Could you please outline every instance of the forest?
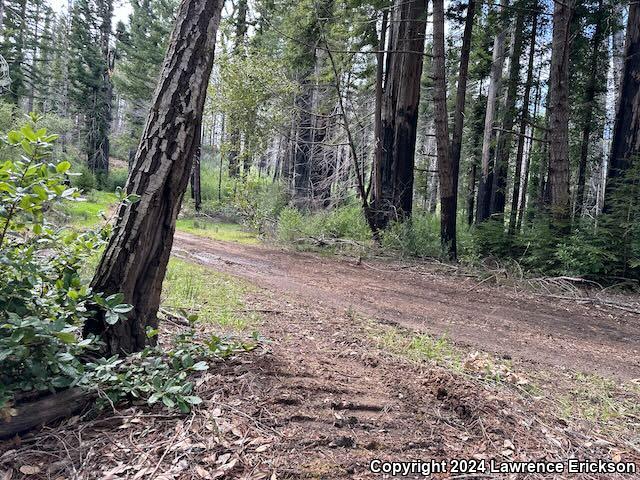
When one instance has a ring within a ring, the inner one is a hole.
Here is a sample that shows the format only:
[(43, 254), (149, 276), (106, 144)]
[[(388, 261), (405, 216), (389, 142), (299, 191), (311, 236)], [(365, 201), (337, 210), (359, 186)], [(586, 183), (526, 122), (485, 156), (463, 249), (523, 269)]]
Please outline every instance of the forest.
[(84, 479), (505, 478), (640, 478), (640, 3), (622, 0), (121, 0), (0, 0), (0, 478)]

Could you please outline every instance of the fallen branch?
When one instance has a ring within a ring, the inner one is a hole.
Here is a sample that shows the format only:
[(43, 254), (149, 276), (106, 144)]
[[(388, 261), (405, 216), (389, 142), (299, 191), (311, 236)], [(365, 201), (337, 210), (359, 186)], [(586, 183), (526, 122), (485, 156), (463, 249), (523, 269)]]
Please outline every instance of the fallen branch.
[(0, 424), (0, 438), (5, 439), (30, 430), (40, 425), (47, 424), (57, 419), (69, 417), (86, 407), (97, 395), (97, 391), (89, 391), (78, 388), (74, 388), (62, 392), (50, 395), (35, 401), (14, 407), (8, 416), (4, 417)]
[(549, 294), (536, 294), (536, 295), (550, 298), (573, 301), (580, 303), (587, 303), (605, 306), (622, 310), (631, 313), (640, 314), (640, 308), (636, 308), (631, 304), (625, 304), (617, 302), (606, 300), (590, 297), (578, 297), (561, 295)]

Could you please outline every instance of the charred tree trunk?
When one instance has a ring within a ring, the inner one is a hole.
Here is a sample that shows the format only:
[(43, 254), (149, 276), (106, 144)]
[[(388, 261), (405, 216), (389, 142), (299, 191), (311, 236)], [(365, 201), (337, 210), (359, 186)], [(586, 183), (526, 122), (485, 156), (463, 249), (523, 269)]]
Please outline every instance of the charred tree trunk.
[[(509, 75), (501, 132), (497, 143), (490, 211), (498, 217), (502, 219), (505, 210), (507, 179), (512, 136), (511, 132), (513, 128), (516, 112), (517, 89), (520, 77), (520, 58), (522, 54), (523, 40), (524, 16), (523, 11), (518, 11), (514, 27), (510, 52)], [(517, 7), (523, 7), (522, 3), (518, 3)]]
[[(533, 76), (537, 27), (537, 13), (534, 13), (532, 19), (527, 76), (523, 98), (523, 102), (519, 133), (515, 163), (514, 180), (508, 230), (509, 234), (512, 235), (516, 232), (517, 216), (519, 211), (518, 204), (520, 196), (520, 186), (522, 178), (522, 165), (524, 153), (526, 129), (529, 121), (529, 112), (530, 94), (533, 81)], [(528, 168), (525, 168), (525, 175), (528, 175)]]
[[(444, 6), (444, 0), (433, 0), (433, 88), (434, 118), (436, 133), (438, 168), (440, 187), (441, 213), (441, 228), (440, 233), (442, 250), (449, 259), (455, 260), (457, 256), (456, 243), (457, 178), (458, 174), (458, 166), (453, 158), (453, 154), (449, 139), (449, 130), (447, 109), (446, 84)], [(461, 97), (462, 107), (459, 98), (455, 107), (464, 110), (464, 91), (457, 90)], [(460, 74), (466, 73), (466, 68), (468, 64), (468, 52), (466, 58), (466, 66), (464, 56), (461, 57), (461, 69)], [(466, 79), (459, 78), (458, 88), (462, 83), (466, 91)], [(462, 129), (462, 118), (460, 118), (460, 134)], [(468, 30), (465, 26), (465, 35)], [(458, 115), (456, 110), (456, 120)]]
[(140, 195), (140, 202), (121, 205), (118, 210), (118, 218), (112, 235), (99, 264), (91, 285), (94, 290), (110, 294), (122, 291), (126, 302), (135, 306), (127, 318), (109, 326), (100, 315), (85, 324), (85, 334), (96, 334), (101, 336), (106, 345), (106, 354), (124, 354), (143, 349), (146, 342), (146, 326), (156, 327), (161, 288), (172, 246), (176, 220), (191, 171), (192, 163), (199, 141), (198, 126), (201, 121), (208, 82), (213, 63), (215, 41), (223, 2), (219, 0), (184, 0), (179, 8), (175, 26), (151, 107), (126, 187), (127, 193)]
[(600, 50), (602, 43), (602, 32), (603, 2), (599, 0), (595, 29), (592, 39), (592, 49), (591, 54), (589, 78), (585, 94), (585, 109), (582, 128), (581, 149), (578, 170), (578, 179), (576, 197), (574, 208), (574, 215), (581, 217), (584, 201), (584, 195), (586, 179), (586, 175), (590, 138), (592, 127), (594, 106), (596, 97)]
[(384, 229), (392, 220), (409, 218), (412, 211), (414, 171), (418, 110), (426, 24), (426, 0), (396, 0), (393, 9), (386, 69), (387, 74), (382, 104), (381, 125), (381, 140), (376, 148), (380, 150), (376, 155), (379, 162), (375, 167), (379, 175), (379, 190), (373, 192), (372, 205), (375, 216), (375, 226), (377, 230)]
[[(499, 27), (499, 31), (494, 40), (492, 59), (492, 63), (488, 90), (483, 139), (481, 169), (478, 190), (476, 222), (479, 223), (490, 217), (491, 192), (493, 183), (493, 175), (492, 156), (494, 137), (494, 125), (496, 114), (497, 102), (497, 98), (502, 78), (502, 73), (504, 61), (504, 51), (506, 34), (506, 30), (501, 21)], [(508, 0), (501, 0), (499, 11), (500, 16), (504, 16), (504, 11), (508, 5)]]
[(553, 18), (552, 52), (550, 70), (549, 88), (550, 92), (549, 105), (549, 148), (550, 152), (548, 185), (550, 200), (551, 219), (552, 226), (559, 235), (566, 235), (570, 230), (569, 152), (569, 101), (568, 94), (570, 39), (570, 26), (574, 5), (574, 0), (569, 0), (562, 2), (555, 2)]
[(625, 46), (624, 63), (621, 80), (611, 148), (610, 162), (605, 195), (604, 213), (613, 213), (614, 195), (619, 186), (620, 182), (640, 153), (640, 12), (640, 6), (639, 2), (631, 1), (629, 11)]

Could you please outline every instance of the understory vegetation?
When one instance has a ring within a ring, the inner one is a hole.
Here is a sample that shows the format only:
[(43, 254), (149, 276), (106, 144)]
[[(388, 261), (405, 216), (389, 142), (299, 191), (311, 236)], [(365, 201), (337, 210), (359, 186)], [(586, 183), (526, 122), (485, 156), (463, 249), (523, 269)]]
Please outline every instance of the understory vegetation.
[(115, 193), (92, 191), (84, 199), (79, 189), (69, 185), (73, 175), (71, 162), (53, 159), (58, 135), (48, 134), (39, 116), (33, 115), (17, 130), (11, 130), (6, 136), (2, 153), (5, 159), (0, 166), (0, 275), (4, 280), (0, 285), (0, 360), (3, 366), (0, 376), (0, 411), (9, 416), (17, 414), (13, 407), (17, 403), (38, 398), (44, 394), (77, 387), (100, 397), (103, 406), (137, 398), (186, 412), (201, 400), (193, 393), (191, 375), (208, 369), (208, 362), (252, 349), (256, 343), (197, 333), (194, 325), (200, 315), (207, 322), (238, 329), (250, 326), (250, 316), (238, 312), (242, 307), (241, 295), (246, 288), (222, 276), (205, 275), (198, 267), (176, 260), (170, 268), (165, 287), (167, 303), (177, 316), (186, 320), (188, 327), (164, 341), (170, 346), (166, 349), (156, 346), (157, 330), (148, 328), (149, 347), (124, 359), (117, 356), (103, 357), (101, 353), (102, 342), (97, 336), (82, 336), (83, 325), (91, 315), (101, 312), (110, 326), (123, 320), (132, 307), (124, 303), (122, 294), (105, 295), (91, 290), (84, 275), (108, 239), (111, 227), (106, 215), (120, 203), (131, 203), (138, 200), (135, 195), (127, 195), (118, 187)]

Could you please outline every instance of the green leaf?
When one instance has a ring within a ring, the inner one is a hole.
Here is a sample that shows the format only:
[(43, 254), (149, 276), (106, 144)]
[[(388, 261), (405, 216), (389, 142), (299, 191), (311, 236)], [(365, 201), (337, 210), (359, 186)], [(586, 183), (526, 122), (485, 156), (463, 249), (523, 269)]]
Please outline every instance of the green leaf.
[(54, 335), (60, 340), (65, 343), (68, 344), (72, 344), (76, 342), (77, 338), (75, 334), (70, 332), (56, 332)]
[(105, 322), (110, 325), (115, 325), (113, 324), (117, 323), (120, 318), (118, 314), (114, 312), (110, 311), (108, 311), (105, 316)]
[(67, 161), (63, 161), (56, 166), (56, 171), (59, 173), (64, 173), (70, 169), (71, 167), (71, 163)]
[(198, 396), (183, 396), (182, 398), (188, 403), (192, 405), (197, 405), (202, 403), (202, 399)]
[(196, 363), (191, 367), (191, 370), (198, 371), (204, 371), (208, 369), (208, 365), (207, 363), (203, 361), (200, 361)]

